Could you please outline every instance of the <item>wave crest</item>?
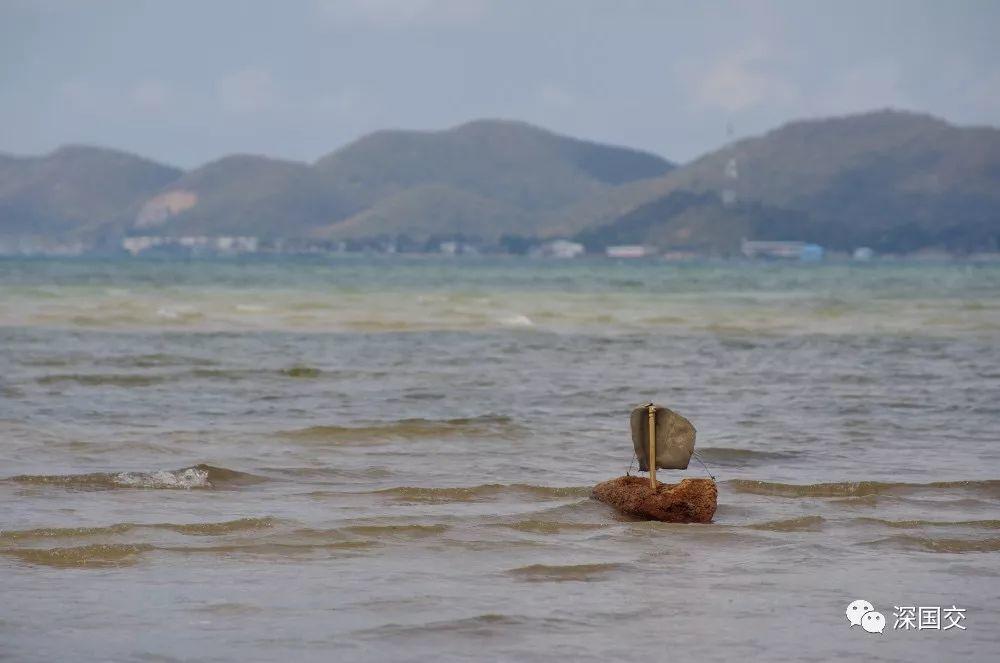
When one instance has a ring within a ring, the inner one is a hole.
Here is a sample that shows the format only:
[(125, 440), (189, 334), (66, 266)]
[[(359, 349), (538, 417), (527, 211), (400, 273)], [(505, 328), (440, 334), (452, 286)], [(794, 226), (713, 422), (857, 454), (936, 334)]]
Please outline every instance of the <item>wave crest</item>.
[(910, 520), (893, 520), (870, 517), (860, 517), (855, 520), (860, 523), (879, 525), (896, 529), (918, 529), (928, 527), (961, 527), (981, 529), (1000, 529), (1000, 520), (993, 519), (948, 521), (938, 521), (918, 519)]
[(623, 564), (615, 563), (592, 563), (590, 564), (560, 565), (553, 565), (537, 564), (520, 567), (510, 570), (508, 574), (521, 579), (531, 581), (590, 581), (595, 580), (608, 573), (623, 568)]
[(153, 549), (153, 546), (142, 544), (95, 544), (87, 546), (47, 548), (19, 548), (0, 551), (4, 554), (12, 556), (27, 564), (40, 565), (61, 568), (99, 568), (125, 566), (135, 563), (140, 554)]
[(31, 485), (46, 485), (85, 490), (106, 490), (122, 488), (157, 489), (210, 489), (252, 484), (262, 482), (264, 478), (230, 469), (203, 464), (177, 470), (160, 470), (149, 472), (124, 471), (120, 472), (59, 475), (20, 475), (9, 477), (7, 481)]
[(783, 532), (818, 531), (821, 530), (825, 521), (823, 517), (814, 515), (752, 524), (747, 526), (751, 529), (768, 531)]
[(112, 525), (87, 527), (52, 527), (21, 530), (0, 530), (0, 543), (24, 540), (33, 540), (83, 538), (124, 534), (139, 529), (166, 530), (188, 535), (199, 535), (212, 536), (268, 528), (272, 527), (277, 521), (272, 518), (245, 518), (220, 522), (190, 523), (117, 523)]
[(537, 519), (526, 519), (508, 523), (499, 523), (492, 526), (500, 527), (533, 534), (555, 534), (571, 532), (583, 532), (601, 529), (608, 527), (607, 523), (590, 523), (557, 521)]
[(955, 553), (1000, 552), (1000, 538), (973, 539), (937, 538), (908, 535), (897, 535), (869, 542), (868, 545), (876, 547), (889, 547), (937, 553)]
[(868, 481), (807, 484), (791, 484), (753, 480), (735, 479), (724, 482), (738, 492), (762, 495), (785, 497), (864, 497), (876, 495), (916, 493), (920, 492), (958, 490), (990, 497), (1000, 496), (1000, 480), (970, 480), (934, 482), (921, 484), (916, 483)]

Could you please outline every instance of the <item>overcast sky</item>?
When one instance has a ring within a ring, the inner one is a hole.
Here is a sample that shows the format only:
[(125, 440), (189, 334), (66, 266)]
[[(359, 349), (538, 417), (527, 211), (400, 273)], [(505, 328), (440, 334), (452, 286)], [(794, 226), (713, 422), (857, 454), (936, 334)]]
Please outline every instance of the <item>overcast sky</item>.
[(792, 119), (891, 107), (929, 112), (959, 124), (1000, 124), (1000, 1), (877, 2), (708, 2), (549, 0), (158, 0), (0, 0), (0, 152), (42, 153), (67, 142), (99, 144), (128, 150), (188, 168), (232, 152), (250, 152), (310, 161), (370, 131), (382, 128), (440, 129), (483, 116), (521, 119), (570, 135), (650, 150), (680, 162), (726, 143), (727, 122), (738, 137), (765, 131)]

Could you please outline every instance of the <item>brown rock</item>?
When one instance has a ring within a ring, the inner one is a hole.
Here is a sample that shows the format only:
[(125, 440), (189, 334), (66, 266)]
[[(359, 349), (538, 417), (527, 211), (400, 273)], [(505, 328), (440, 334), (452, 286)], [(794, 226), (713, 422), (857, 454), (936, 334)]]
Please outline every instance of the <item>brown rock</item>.
[(684, 479), (676, 484), (658, 483), (655, 491), (650, 487), (648, 478), (636, 476), (622, 476), (599, 484), (592, 490), (592, 497), (609, 505), (628, 515), (640, 518), (676, 523), (710, 523), (717, 508), (717, 487), (712, 479)]

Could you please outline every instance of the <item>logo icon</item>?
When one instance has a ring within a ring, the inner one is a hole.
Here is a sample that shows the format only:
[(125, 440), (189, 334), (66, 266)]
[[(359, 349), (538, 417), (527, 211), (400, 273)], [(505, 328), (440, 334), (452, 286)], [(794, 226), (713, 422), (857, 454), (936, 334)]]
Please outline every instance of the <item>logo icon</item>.
[(885, 618), (882, 613), (875, 611), (874, 606), (868, 601), (859, 599), (851, 602), (847, 607), (846, 614), (848, 620), (852, 628), (855, 626), (860, 625), (865, 632), (872, 633), (882, 633), (885, 627)]
[(870, 611), (865, 614), (862, 619), (862, 627), (866, 632), (873, 633), (882, 633), (885, 627), (885, 618), (883, 614), (875, 611)]
[(866, 613), (874, 611), (874, 607), (870, 602), (863, 600), (856, 600), (847, 605), (846, 615), (852, 627), (861, 624), (862, 618)]

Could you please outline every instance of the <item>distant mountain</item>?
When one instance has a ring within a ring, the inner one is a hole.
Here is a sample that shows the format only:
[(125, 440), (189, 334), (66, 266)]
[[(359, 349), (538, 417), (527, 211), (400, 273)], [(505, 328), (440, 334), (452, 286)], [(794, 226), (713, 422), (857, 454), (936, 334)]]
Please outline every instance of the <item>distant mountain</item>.
[[(630, 213), (647, 207), (658, 199), (675, 192), (717, 193), (729, 192), (736, 200), (803, 212), (797, 225), (780, 227), (785, 239), (804, 239), (842, 250), (865, 245), (884, 251), (904, 251), (933, 247), (962, 251), (997, 250), (1000, 239), (1000, 130), (989, 128), (958, 128), (930, 116), (894, 111), (880, 111), (861, 115), (790, 123), (765, 135), (736, 142), (671, 172), (637, 194), (625, 215), (593, 204), (586, 224), (628, 223)], [(763, 220), (754, 226), (755, 239), (776, 234)], [(676, 223), (670, 215), (661, 217), (665, 225)]]
[(518, 121), (481, 120), (440, 132), (388, 131), (374, 133), (317, 161), (315, 168), (337, 197), (356, 211), (350, 218), (338, 220), (325, 230), (332, 237), (391, 234), (410, 227), (415, 235), (423, 228), (494, 239), (505, 232), (545, 234), (546, 213), (591, 196), (598, 196), (623, 183), (662, 175), (672, 170), (672, 164), (654, 155), (624, 148), (606, 146), (564, 137)]
[(482, 120), (440, 132), (382, 131), (363, 137), (311, 165), (244, 155), (223, 158), (188, 173), (148, 200), (136, 216), (133, 232), (172, 234), (247, 234), (267, 237), (288, 236), (336, 239), (404, 235), (420, 239), (437, 234), (462, 234), (491, 242), (505, 232), (543, 234), (544, 213), (635, 179), (661, 176), (673, 168), (671, 163), (648, 153), (574, 140), (520, 122)]
[(135, 215), (131, 234), (190, 235), (248, 235), (268, 237), (284, 236), (291, 237), (305, 236), (315, 227), (346, 213), (345, 208), (337, 203), (331, 189), (322, 182), (315, 170), (306, 164), (251, 155), (234, 155), (217, 160), (184, 174), (145, 202)]
[(66, 146), (42, 157), (20, 157), (0, 155), (0, 236), (33, 236), (66, 239), (92, 236), (117, 223), (127, 223), (143, 201), (182, 174), (180, 170), (120, 151), (84, 146)]
[(483, 119), (443, 131), (377, 131), (310, 164), (246, 155), (229, 156), (186, 172), (116, 151), (74, 145), (42, 157), (0, 156), (0, 249), (21, 236), (117, 245), (123, 235), (248, 235), (309, 240), (408, 239), (408, 246), (422, 246), (430, 239), (460, 237), (492, 244), (500, 239), (577, 237), (596, 251), (609, 244), (632, 243), (721, 254), (736, 252), (740, 238), (809, 240), (837, 250), (866, 245), (887, 253), (937, 247), (962, 252), (1000, 249), (1000, 129), (956, 127), (928, 115), (882, 110), (861, 115), (793, 122), (761, 136), (735, 142), (681, 167), (648, 153), (573, 139), (519, 122)]

